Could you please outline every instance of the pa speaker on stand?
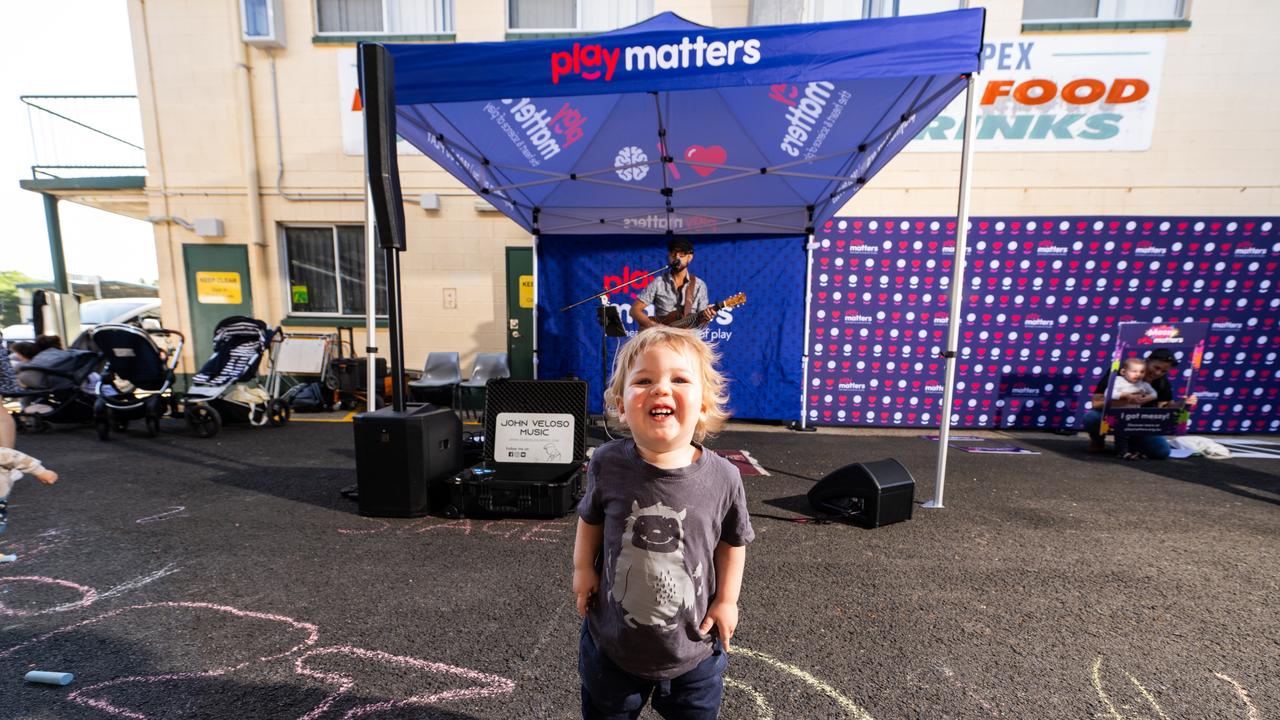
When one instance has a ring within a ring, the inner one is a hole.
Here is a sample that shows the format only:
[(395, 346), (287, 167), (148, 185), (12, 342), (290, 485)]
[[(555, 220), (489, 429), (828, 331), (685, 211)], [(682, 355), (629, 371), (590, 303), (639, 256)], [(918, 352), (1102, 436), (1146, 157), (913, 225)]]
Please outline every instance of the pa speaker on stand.
[(886, 459), (872, 462), (849, 464), (830, 473), (821, 479), (807, 494), (810, 504), (819, 513), (839, 516), (861, 526), (872, 528), (911, 519), (914, 502), (914, 480), (910, 474), (896, 459)]

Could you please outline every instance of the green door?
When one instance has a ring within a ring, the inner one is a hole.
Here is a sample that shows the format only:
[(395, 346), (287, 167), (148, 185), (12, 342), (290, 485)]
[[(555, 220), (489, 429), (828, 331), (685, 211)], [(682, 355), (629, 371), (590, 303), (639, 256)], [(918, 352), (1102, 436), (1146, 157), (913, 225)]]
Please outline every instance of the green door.
[(245, 245), (184, 244), (183, 252), (191, 319), (191, 334), (187, 339), (194, 351), (196, 371), (213, 353), (213, 331), (218, 322), (232, 315), (253, 316), (253, 308), (247, 250)]
[(532, 248), (507, 247), (506, 252), (507, 301), (507, 348), (511, 377), (517, 379), (533, 379), (533, 339), (534, 327), (533, 313), (535, 301), (534, 294)]

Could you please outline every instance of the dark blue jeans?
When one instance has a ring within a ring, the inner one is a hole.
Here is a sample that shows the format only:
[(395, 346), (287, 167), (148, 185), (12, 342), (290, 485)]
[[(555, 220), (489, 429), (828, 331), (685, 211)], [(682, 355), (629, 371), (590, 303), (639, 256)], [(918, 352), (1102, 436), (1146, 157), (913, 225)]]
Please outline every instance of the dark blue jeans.
[[(1140, 453), (1148, 458), (1155, 459), (1167, 459), (1170, 454), (1170, 447), (1167, 440), (1163, 436), (1155, 435), (1145, 435), (1127, 437), (1128, 451)], [(1099, 411), (1091, 409), (1085, 413), (1082, 424), (1092, 441), (1099, 445), (1104, 444), (1105, 438), (1099, 433), (1103, 414)]]
[(581, 632), (579, 666), (581, 685), (582, 717), (586, 720), (635, 720), (651, 697), (653, 709), (666, 720), (716, 720), (723, 696), (723, 673), (727, 665), (727, 656), (718, 638), (712, 655), (686, 673), (668, 681), (653, 681), (631, 675), (619, 667), (597, 648), (584, 621)]

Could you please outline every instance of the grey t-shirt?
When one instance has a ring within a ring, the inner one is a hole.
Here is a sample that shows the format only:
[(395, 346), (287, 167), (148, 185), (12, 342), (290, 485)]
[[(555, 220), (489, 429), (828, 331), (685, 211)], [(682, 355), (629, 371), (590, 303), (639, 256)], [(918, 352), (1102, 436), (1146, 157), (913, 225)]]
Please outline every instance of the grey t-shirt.
[[(677, 291), (670, 272), (664, 272), (659, 275), (640, 292), (636, 299), (653, 307), (654, 315), (659, 317), (684, 307), (684, 287)], [(706, 284), (701, 278), (694, 276), (694, 298), (692, 311), (696, 312), (701, 310), (709, 305), (708, 292)]]
[(719, 541), (742, 547), (754, 539), (740, 473), (731, 462), (705, 449), (691, 466), (662, 470), (642, 460), (633, 440), (627, 437), (601, 445), (593, 454), (588, 467), (586, 491), (577, 512), (586, 523), (603, 526), (602, 551), (596, 561), (600, 579), (599, 591), (586, 616), (595, 644), (620, 667), (633, 675), (654, 680), (671, 679), (688, 671), (713, 653), (713, 638), (697, 631), (717, 590), (713, 553)]

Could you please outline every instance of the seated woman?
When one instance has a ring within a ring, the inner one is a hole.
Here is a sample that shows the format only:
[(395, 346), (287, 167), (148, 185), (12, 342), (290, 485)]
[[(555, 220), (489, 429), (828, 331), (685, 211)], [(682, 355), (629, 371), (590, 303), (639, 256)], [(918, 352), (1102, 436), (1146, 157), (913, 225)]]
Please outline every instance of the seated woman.
[[(1196, 397), (1190, 394), (1185, 400), (1174, 402), (1172, 388), (1167, 376), (1171, 369), (1179, 365), (1176, 358), (1168, 348), (1156, 348), (1145, 357), (1145, 367), (1142, 380), (1150, 385), (1156, 394), (1155, 398), (1142, 404), (1143, 407), (1173, 408), (1196, 404)], [(1095, 388), (1091, 400), (1091, 409), (1084, 414), (1083, 425), (1091, 440), (1088, 450), (1096, 453), (1105, 450), (1105, 439), (1101, 433), (1102, 410), (1105, 404), (1105, 395), (1110, 377), (1104, 374)], [(1171, 453), (1168, 441), (1161, 435), (1139, 435), (1129, 437), (1127, 451), (1149, 459), (1167, 459)]]

